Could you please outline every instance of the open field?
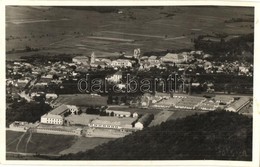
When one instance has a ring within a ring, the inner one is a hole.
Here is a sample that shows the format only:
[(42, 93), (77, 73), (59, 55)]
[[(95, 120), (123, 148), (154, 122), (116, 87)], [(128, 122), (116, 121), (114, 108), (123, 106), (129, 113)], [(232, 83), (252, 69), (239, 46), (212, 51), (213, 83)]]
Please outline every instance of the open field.
[(83, 152), (87, 150), (92, 149), (95, 147), (104, 143), (106, 143), (114, 139), (110, 138), (92, 138), (80, 137), (72, 146), (67, 149), (64, 150), (59, 153), (61, 154), (76, 153), (81, 151)]
[(163, 111), (159, 112), (159, 113), (155, 115), (154, 120), (152, 120), (152, 121), (149, 125), (149, 127), (159, 125), (163, 122), (166, 122), (168, 119), (173, 113), (172, 111)]
[(167, 120), (167, 121), (172, 120), (174, 120), (184, 118), (188, 116), (190, 116), (196, 114), (201, 114), (206, 113), (206, 111), (202, 112), (203, 111), (193, 110), (175, 110), (177, 111), (172, 111), (173, 113)]
[(115, 139), (101, 138), (91, 138), (71, 136), (61, 135), (42, 134), (38, 133), (31, 133), (27, 131), (27, 133), (10, 131), (6, 131), (6, 147), (7, 155), (8, 159), (40, 159), (33, 156), (37, 153), (38, 154), (50, 156), (57, 156), (61, 154), (76, 153), (76, 152), (85, 151), (93, 148), (97, 146)]
[[(254, 22), (238, 22), (226, 23), (225, 21), (234, 18), (252, 18), (253, 12), (252, 8), (227, 7), (145, 7), (145, 9), (136, 7), (117, 7), (124, 12), (121, 15), (115, 12), (101, 13), (94, 10), (78, 10), (74, 8), (50, 7), (37, 7), (19, 6), (21, 7), (8, 6), (6, 9), (6, 51), (17, 50), (23, 49), (27, 46), (40, 49), (37, 53), (42, 54), (54, 55), (62, 53), (90, 55), (92, 51), (96, 52), (97, 57), (102, 55), (116, 54), (123, 50), (128, 54), (132, 54), (134, 48), (139, 47), (142, 52), (151, 51), (158, 51), (170, 49), (193, 48), (192, 40), (199, 35), (204, 34), (225, 33), (233, 35), (238, 35), (253, 32), (252, 26)], [(13, 59), (17, 59), (21, 56), (31, 55), (35, 52), (27, 52), (23, 53), (7, 54), (7, 60)]]
[(27, 133), (23, 133), (11, 131), (6, 131), (6, 142), (7, 140), (6, 147), (6, 151), (9, 152), (17, 152), (28, 153), (49, 154), (57, 154), (61, 151), (68, 148), (69, 147), (76, 141), (77, 137), (72, 136), (58, 135), (43, 134), (26, 132)]

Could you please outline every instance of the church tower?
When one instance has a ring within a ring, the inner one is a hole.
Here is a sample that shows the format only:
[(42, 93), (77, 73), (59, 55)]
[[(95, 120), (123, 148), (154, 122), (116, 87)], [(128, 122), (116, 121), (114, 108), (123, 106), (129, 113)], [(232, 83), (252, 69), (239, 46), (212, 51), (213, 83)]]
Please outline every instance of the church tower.
[(92, 51), (90, 63), (92, 64), (95, 63), (95, 53), (93, 52)]

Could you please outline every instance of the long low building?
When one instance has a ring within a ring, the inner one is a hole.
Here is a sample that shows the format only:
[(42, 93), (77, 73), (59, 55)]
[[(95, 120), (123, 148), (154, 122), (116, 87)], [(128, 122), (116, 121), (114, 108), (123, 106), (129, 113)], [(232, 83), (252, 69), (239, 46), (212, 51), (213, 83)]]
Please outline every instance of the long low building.
[(196, 109), (196, 107), (198, 107), (201, 103), (205, 101), (207, 99), (200, 97), (196, 97), (186, 96), (188, 97), (184, 98), (175, 105), (175, 108), (184, 109)]
[(224, 110), (234, 112), (238, 112), (245, 106), (250, 102), (250, 98), (246, 97), (241, 97), (240, 99), (230, 104), (230, 105)]
[(131, 116), (131, 112), (126, 111), (112, 110), (108, 108), (107, 110), (106, 108), (106, 112), (110, 114), (112, 113), (115, 115), (113, 116), (122, 117), (130, 117)]
[(111, 117), (104, 116), (93, 120), (89, 123), (89, 127), (95, 128), (99, 128), (116, 129), (129, 129), (133, 128), (133, 122), (136, 121), (137, 118), (127, 118)]

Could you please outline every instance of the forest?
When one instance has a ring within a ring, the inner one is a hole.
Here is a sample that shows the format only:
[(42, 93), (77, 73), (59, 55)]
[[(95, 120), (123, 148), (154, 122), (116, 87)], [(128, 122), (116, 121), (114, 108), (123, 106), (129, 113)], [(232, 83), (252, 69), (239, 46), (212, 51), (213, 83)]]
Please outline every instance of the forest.
[(51, 107), (43, 102), (39, 103), (34, 102), (30, 102), (30, 103), (23, 101), (19, 102), (15, 102), (9, 106), (10, 107), (6, 109), (6, 126), (9, 126), (12, 122), (17, 121), (22, 121), (31, 122), (33, 123), (37, 121), (40, 121), (41, 116), (51, 110)]
[(252, 119), (237, 113), (221, 111), (217, 112), (210, 112), (203, 114), (197, 114), (180, 119), (165, 122), (158, 126), (153, 127), (149, 127), (141, 131), (135, 132), (123, 138), (118, 139), (99, 146), (91, 150), (74, 154), (70, 154), (59, 157), (59, 160), (241, 160), (248, 161), (252, 160)]

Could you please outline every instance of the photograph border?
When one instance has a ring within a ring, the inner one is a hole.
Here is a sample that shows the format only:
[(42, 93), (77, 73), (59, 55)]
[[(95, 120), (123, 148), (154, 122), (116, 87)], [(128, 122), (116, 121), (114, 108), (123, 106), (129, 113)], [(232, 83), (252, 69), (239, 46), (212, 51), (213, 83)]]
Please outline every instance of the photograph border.
[[(18, 1), (2, 0), (0, 7), (1, 14), (0, 15), (0, 20), (2, 25), (0, 30), (1, 32), (1, 51), (2, 55), (0, 59), (2, 64), (0, 66), (1, 69), (0, 78), (4, 83), (0, 85), (1, 94), (0, 99), (1, 103), (0, 108), (2, 110), (0, 118), (1, 126), (0, 133), (1, 131), (0, 148), (0, 163), (8, 165), (12, 164), (15, 165), (23, 165), (27, 164), (34, 165), (77, 165), (100, 166), (174, 166), (224, 166), (259, 166), (260, 150), (260, 130), (259, 126), (260, 118), (260, 90), (258, 86), (260, 83), (260, 78), (258, 71), (260, 71), (260, 51), (260, 14), (260, 2), (252, 1), (235, 1), (231, 0), (227, 1), (179, 1), (152, 1), (148, 0), (138, 1), (137, 0), (133, 1), (110, 1), (106, 0), (98, 1), (73, 1), (69, 0), (61, 1), (50, 1), (52, 0), (40, 1), (26, 0)], [(148, 6), (187, 6), (210, 6), (208, 5), (217, 6), (247, 6), (255, 8), (254, 37), (254, 67), (253, 104), (253, 161), (233, 161), (211, 160), (175, 160), (167, 161), (169, 160), (157, 161), (108, 161), (81, 161), (77, 160), (73, 161), (58, 161), (48, 160), (44, 161), (32, 160), (6, 160), (6, 145), (5, 116), (5, 110), (6, 106), (5, 97), (5, 30), (5, 6), (10, 5), (25, 6), (29, 5), (38, 6)]]

